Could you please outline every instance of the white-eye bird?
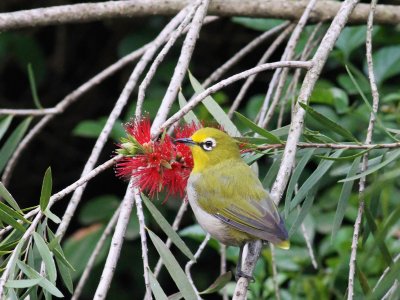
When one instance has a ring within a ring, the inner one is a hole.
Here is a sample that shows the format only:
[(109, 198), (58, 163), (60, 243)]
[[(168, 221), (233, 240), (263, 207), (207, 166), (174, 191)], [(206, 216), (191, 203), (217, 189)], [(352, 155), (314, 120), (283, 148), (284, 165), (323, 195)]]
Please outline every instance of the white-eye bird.
[(268, 193), (263, 187), (259, 179), (249, 166), (242, 160), (237, 142), (227, 134), (215, 128), (203, 128), (198, 130), (189, 138), (176, 139), (175, 142), (183, 143), (191, 147), (194, 163), (194, 167), (188, 180), (187, 189), (188, 200), (199, 224), (206, 231), (223, 244), (240, 247), (240, 253), (237, 276), (251, 277), (251, 274), (243, 274), (240, 269), (241, 265), (241, 258), (243, 247), (246, 242), (259, 239), (273, 244), (284, 249), (288, 249), (290, 245), (287, 232), (282, 219)]

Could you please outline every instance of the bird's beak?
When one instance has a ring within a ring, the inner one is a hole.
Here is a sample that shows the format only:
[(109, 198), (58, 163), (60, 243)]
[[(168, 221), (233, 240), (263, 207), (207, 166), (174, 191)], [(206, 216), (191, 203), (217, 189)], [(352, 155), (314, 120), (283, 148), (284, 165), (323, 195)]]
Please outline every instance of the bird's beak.
[(175, 138), (174, 143), (181, 143), (185, 144), (189, 146), (195, 145), (196, 143), (190, 138), (178, 138), (180, 139), (176, 139)]

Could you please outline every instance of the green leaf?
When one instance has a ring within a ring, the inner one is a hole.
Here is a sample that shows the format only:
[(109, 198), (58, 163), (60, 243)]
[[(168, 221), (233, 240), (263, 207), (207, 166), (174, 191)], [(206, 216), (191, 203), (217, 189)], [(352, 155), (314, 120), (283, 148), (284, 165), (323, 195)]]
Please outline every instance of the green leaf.
[(71, 271), (70, 268), (65, 265), (59, 258), (56, 253), (58, 250), (55, 250), (56, 252), (54, 252), (59, 273), (60, 273), (62, 280), (64, 284), (67, 288), (70, 293), (72, 294), (73, 292), (73, 283), (71, 275)]
[(56, 215), (50, 211), (51, 210), (47, 208), (43, 213), (44, 213), (44, 215), (55, 223), (57, 224), (61, 223), (61, 219)]
[(368, 283), (368, 279), (366, 275), (361, 271), (356, 262), (356, 275), (359, 281), (364, 294), (364, 295), (368, 295), (371, 293), (371, 289)]
[(40, 207), (43, 213), (45, 211), (49, 202), (51, 196), (52, 190), (52, 176), (51, 167), (48, 167), (45, 173), (43, 180), (41, 192), (40, 201)]
[(4, 183), (0, 182), (0, 197), (1, 197), (13, 208), (17, 211), (21, 211), (21, 210), (14, 198), (12, 196), (3, 184)]
[(344, 28), (340, 34), (339, 38), (336, 42), (335, 47), (339, 49), (343, 54), (347, 61), (350, 57), (351, 53), (365, 43), (366, 33), (366, 28), (365, 24), (360, 26), (353, 26)]
[(373, 292), (367, 299), (382, 299), (382, 297), (389, 289), (393, 284), (394, 281), (399, 279), (400, 269), (400, 260), (399, 258), (389, 269), (389, 270), (384, 276), (382, 280), (378, 282), (376, 286), (374, 287)]
[(0, 141), (9, 127), (13, 118), (13, 116), (9, 115), (2, 119), (0, 123)]
[(120, 198), (114, 195), (101, 195), (94, 198), (90, 199), (85, 203), (84, 203), (82, 208), (79, 213), (78, 218), (79, 222), (85, 225), (92, 224), (96, 222), (104, 222), (109, 220), (113, 214), (115, 210), (119, 207), (120, 202)]
[(181, 293), (184, 299), (197, 299), (197, 295), (189, 281), (186, 275), (173, 255), (160, 238), (147, 228), (150, 238), (154, 245), (165, 265), (168, 271)]
[[(317, 168), (308, 178), (303, 184), (299, 190), (296, 195), (292, 200), (290, 206), (290, 211), (292, 211), (304, 198), (309, 192), (319, 181), (326, 173), (329, 170), (333, 163), (333, 161), (326, 160), (322, 160), (324, 161), (321, 161)], [(344, 150), (343, 151), (342, 149), (335, 152), (330, 156), (332, 157), (339, 157)]]
[(36, 232), (33, 233), (33, 239), (34, 237), (35, 244), (41, 256), (46, 268), (46, 272), (50, 281), (55, 284), (57, 277), (57, 273), (55, 263), (50, 250), (49, 249), (46, 243), (42, 237)]
[(142, 198), (144, 203), (149, 210), (153, 217), (155, 221), (159, 224), (160, 228), (164, 231), (174, 244), (191, 260), (196, 261), (196, 260), (191, 251), (190, 250), (172, 227), (151, 201), (143, 194), (142, 193)]
[(29, 62), (27, 69), (28, 69), (28, 75), (30, 86), (31, 92), (35, 106), (39, 109), (43, 109), (43, 107), (40, 102), (37, 91), (35, 77), (31, 62), (30, 64)]
[(391, 256), (389, 251), (383, 239), (380, 235), (377, 235), (377, 226), (374, 221), (373, 216), (368, 206), (366, 205), (364, 206), (365, 214), (368, 226), (373, 234), (374, 238), (375, 238), (375, 242), (378, 246), (387, 265), (390, 266), (393, 262), (392, 256)]
[(0, 151), (0, 173), (2, 172), (8, 160), (11, 156), (17, 146), (24, 135), (32, 119), (32, 117), (28, 117), (18, 125), (18, 126), (9, 137), (3, 146)]
[(375, 172), (384, 167), (396, 159), (400, 154), (400, 149), (396, 150), (389, 152), (386, 154), (389, 158), (378, 164), (357, 175), (347, 178), (337, 181), (339, 182), (345, 182), (355, 180), (368, 175)]
[(396, 141), (400, 141), (397, 138), (392, 135), (384, 125), (381, 120), (379, 116), (375, 113), (372, 107), (364, 93), (360, 87), (358, 83), (354, 77), (348, 66), (346, 66), (346, 70), (352, 82), (358, 91), (367, 107), (368, 107), (370, 111), (375, 117), (378, 127), (384, 131), (389, 137)]
[(150, 285), (151, 290), (156, 300), (168, 300), (168, 298), (167, 296), (161, 287), (155, 276), (148, 267), (147, 271), (148, 270)]
[(373, 56), (374, 66), (374, 72), (378, 85), (382, 84), (386, 80), (396, 75), (400, 74), (400, 46), (390, 46), (381, 48), (374, 52)]
[(278, 173), (281, 161), (281, 158), (279, 157), (275, 159), (264, 178), (262, 182), (262, 184), (264, 188), (269, 190), (272, 186), (272, 185), (276, 178), (277, 173)]
[(317, 155), (314, 156), (323, 159), (337, 161), (341, 161), (352, 160), (361, 156), (376, 148), (377, 147), (371, 147), (371, 148), (361, 151), (353, 155), (348, 156), (344, 156), (336, 158), (323, 156)]
[(9, 209), (7, 206), (1, 203), (0, 206), (0, 221), (1, 221), (12, 226), (13, 228), (22, 231), (20, 232), (25, 232), (26, 230), (27, 229), (18, 222), (6, 211), (3, 209), (6, 207)]
[[(183, 116), (184, 119), (187, 124), (192, 124), (192, 123), (196, 124), (200, 124), (200, 122), (192, 110), (187, 113), (187, 114)], [(187, 104), (187, 102), (182, 92), (183, 91), (179, 91), (178, 98), (180, 108), (181, 108)]]
[(63, 297), (63, 294), (59, 291), (55, 285), (45, 278), (43, 277), (36, 271), (33, 268), (18, 260), (17, 263), (18, 266), (21, 270), (28, 278), (33, 279), (41, 279), (38, 284), (40, 286), (45, 290), (57, 297)]
[(270, 144), (282, 144), (283, 142), (276, 136), (270, 132), (260, 127), (250, 120), (238, 112), (235, 112), (235, 114), (241, 122), (253, 131), (264, 137), (268, 140)]
[(30, 279), (12, 280), (8, 280), (5, 285), (6, 287), (11, 288), (26, 288), (34, 286), (39, 284), (39, 282), (43, 279), (41, 278), (37, 278), (35, 279)]
[(311, 158), (315, 151), (315, 149), (307, 149), (302, 157), (296, 166), (289, 182), (286, 194), (285, 203), (284, 214), (285, 212), (285, 219), (287, 219), (289, 215), (290, 201), (292, 197), (295, 187), (306, 165)]
[(316, 192), (317, 192), (317, 187), (315, 186), (307, 193), (306, 198), (295, 221), (293, 223), (289, 231), (289, 237), (293, 235), (293, 234), (301, 225), (305, 217), (306, 217), (310, 210), (314, 201)]
[[(349, 197), (350, 197), (354, 181), (350, 181), (344, 183), (342, 188), (337, 207), (334, 219), (332, 232), (331, 239), (331, 244), (333, 244), (333, 242), (340, 227), (345, 214), (348, 202)], [(354, 176), (358, 170), (361, 158), (357, 157), (353, 162), (347, 175), (347, 178)]]
[(32, 223), (29, 220), (25, 219), (23, 215), (19, 212), (14, 210), (8, 206), (1, 202), (0, 203), (0, 209), (5, 212), (12, 217), (16, 219), (18, 219), (25, 223)]
[[(97, 138), (100, 134), (104, 127), (107, 121), (107, 117), (102, 117), (96, 120), (85, 120), (80, 122), (73, 130), (74, 135), (86, 138)], [(118, 141), (121, 136), (125, 136), (125, 131), (122, 125), (122, 121), (117, 120), (114, 125), (111, 132), (110, 137), (114, 140)]]
[(276, 19), (264, 18), (259, 18), (239, 17), (233, 17), (232, 20), (233, 22), (241, 25), (247, 28), (260, 31), (266, 31), (271, 29), (283, 23), (284, 21)]
[(299, 102), (299, 104), (303, 109), (307, 111), (308, 114), (322, 125), (326, 127), (326, 128), (347, 139), (359, 144), (359, 141), (353, 136), (351, 132), (336, 123), (323, 115), (319, 113), (309, 106), (303, 103)]
[[(202, 102), (209, 112), (214, 118), (223, 128), (229, 135), (234, 136), (241, 136), (240, 132), (224, 111), (218, 104), (211, 96), (207, 96)], [(194, 76), (189, 72), (189, 78), (193, 88), (196, 93), (198, 94), (204, 91), (204, 89)]]
[(214, 293), (218, 291), (224, 287), (230, 281), (232, 277), (232, 272), (230, 271), (227, 272), (221, 275), (205, 290), (199, 293), (200, 294), (209, 294)]

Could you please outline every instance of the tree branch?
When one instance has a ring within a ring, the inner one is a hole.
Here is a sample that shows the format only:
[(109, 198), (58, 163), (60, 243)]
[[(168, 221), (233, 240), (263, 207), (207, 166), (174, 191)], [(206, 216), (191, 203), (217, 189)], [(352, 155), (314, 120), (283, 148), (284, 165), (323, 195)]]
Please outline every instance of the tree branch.
[[(130, 0), (128, 1), (114, 1), (66, 5), (4, 13), (0, 13), (0, 31), (21, 28), (76, 23), (89, 22), (114, 18), (127, 18), (157, 15), (175, 15), (191, 2), (187, 0)], [(208, 10), (208, 15), (229, 16), (239, 16), (273, 18), (279, 18), (289, 20), (298, 20), (309, 1), (304, 0), (297, 1), (283, 0), (278, 1), (273, 0), (212, 0)], [(333, 19), (339, 10), (341, 3), (336, 1), (327, 0), (318, 2), (310, 17), (310, 22), (326, 22)], [(393, 5), (378, 5), (376, 11), (375, 24), (388, 24), (397, 25), (400, 21), (400, 7)], [(363, 24), (367, 21), (369, 10), (369, 4), (359, 4), (349, 18), (349, 24)]]

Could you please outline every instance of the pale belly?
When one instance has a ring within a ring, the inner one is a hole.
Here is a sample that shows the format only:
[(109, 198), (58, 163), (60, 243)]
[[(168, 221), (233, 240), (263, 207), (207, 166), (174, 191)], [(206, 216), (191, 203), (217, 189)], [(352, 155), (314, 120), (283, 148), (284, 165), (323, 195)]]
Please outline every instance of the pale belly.
[(187, 192), (189, 203), (194, 213), (197, 220), (201, 227), (213, 237), (225, 245), (238, 246), (242, 245), (246, 241), (251, 239), (249, 235), (236, 229), (213, 216), (205, 211), (198, 205), (197, 200), (197, 196), (195, 191), (191, 185), (189, 184), (187, 188)]

